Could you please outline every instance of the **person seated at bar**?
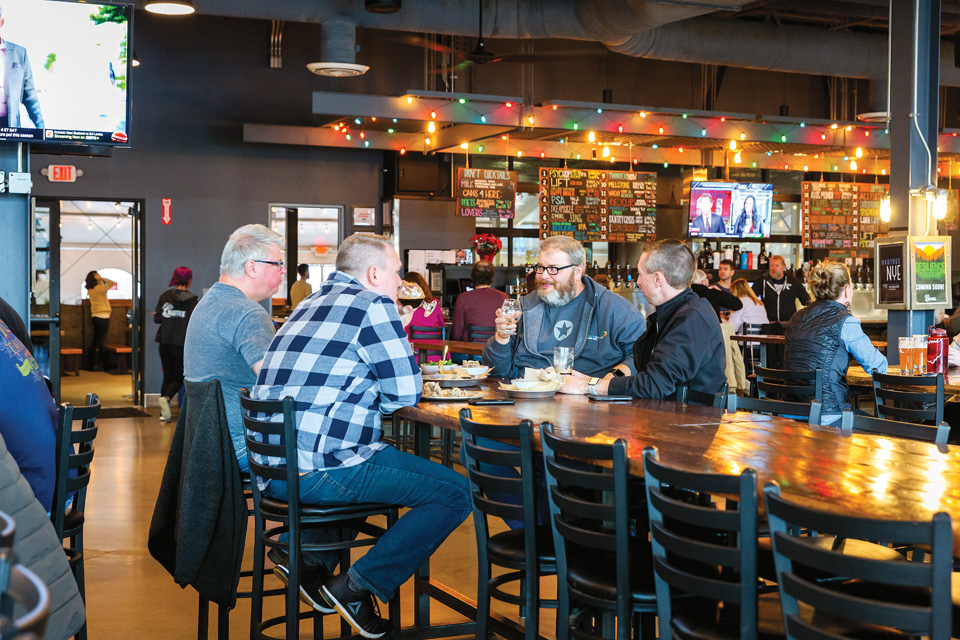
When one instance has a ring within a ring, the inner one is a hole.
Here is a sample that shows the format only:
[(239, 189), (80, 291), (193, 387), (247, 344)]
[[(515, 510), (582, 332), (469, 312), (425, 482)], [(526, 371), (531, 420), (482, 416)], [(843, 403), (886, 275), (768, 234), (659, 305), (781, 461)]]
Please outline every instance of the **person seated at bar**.
[(255, 385), (264, 355), (274, 335), (273, 323), (269, 313), (259, 303), (277, 292), (283, 280), (283, 237), (262, 225), (252, 224), (238, 228), (229, 238), (221, 255), (220, 277), (197, 304), (188, 323), (184, 345), (184, 379), (190, 382), (202, 382), (215, 379), (220, 381), (227, 421), (240, 470), (245, 472), (248, 468), (238, 390)]
[(31, 353), (4, 322), (0, 320), (0, 384), (4, 390), (0, 397), (0, 433), (10, 453), (39, 501), (47, 513), (51, 511), (56, 474), (56, 431), (58, 420), (57, 410), (38, 365)]
[(730, 321), (736, 333), (740, 333), (744, 324), (766, 324), (768, 320), (766, 310), (762, 303), (750, 287), (746, 279), (740, 278), (733, 281), (732, 286), (732, 292), (740, 300), (742, 308), (734, 311), (731, 315)]
[[(423, 302), (414, 309), (411, 321), (405, 328), (408, 338), (413, 339), (412, 332), (413, 328), (444, 329), (445, 321), (439, 300), (434, 297), (424, 276), (417, 272), (409, 271), (404, 276), (404, 281), (418, 285), (423, 293)], [(441, 356), (437, 354), (427, 355), (427, 362), (435, 362), (440, 360)]]
[(507, 294), (492, 287), (495, 275), (494, 265), (489, 261), (481, 260), (474, 264), (471, 270), (471, 280), (475, 289), (458, 294), (454, 309), (451, 339), (455, 341), (468, 341), (467, 325), (486, 327), (494, 327), (496, 319), (496, 312), (507, 298)]
[(543, 369), (552, 366), (554, 347), (574, 347), (574, 369), (588, 376), (615, 377), (634, 373), (630, 356), (632, 345), (645, 329), (645, 320), (630, 302), (613, 292), (600, 286), (585, 274), (586, 258), (583, 246), (575, 239), (565, 236), (552, 236), (541, 241), (538, 262), (535, 267), (537, 288), (521, 298), (521, 317), (515, 321), (504, 317), (500, 309), (496, 311), (496, 333), (488, 341), (483, 351), (482, 363), (491, 367), (490, 375), (496, 377), (516, 377), (526, 367)]
[[(388, 237), (359, 232), (346, 239), (337, 251), (336, 270), (281, 328), (267, 351), (252, 397), (259, 399), (278, 399), (289, 395), (295, 399), (301, 499), (306, 503), (324, 505), (380, 503), (411, 507), (351, 568), (332, 577), (340, 552), (304, 553), (305, 572), (301, 584), (301, 598), (321, 613), (335, 610), (366, 638), (380, 638), (391, 626), (378, 615), (371, 593), (385, 603), (472, 511), (466, 478), (443, 465), (403, 452), (381, 441), (381, 416), (420, 402), (423, 382), (404, 328), (414, 312), (410, 306), (398, 307), (402, 265)], [(338, 536), (337, 529), (305, 530), (303, 540), (322, 543)], [(286, 499), (287, 486), (283, 482), (269, 481), (264, 490), (270, 496)]]
[(717, 316), (710, 303), (693, 292), (690, 286), (696, 267), (696, 261), (690, 249), (680, 240), (665, 239), (647, 245), (637, 263), (638, 281), (648, 301), (655, 306), (656, 311), (648, 317), (647, 328), (633, 346), (634, 375), (603, 380), (576, 372), (567, 378), (560, 392), (569, 394), (616, 395), (661, 399), (672, 396), (679, 385), (687, 385), (691, 390), (709, 393), (721, 392), (725, 379), (725, 347)]
[(806, 370), (821, 369), (824, 373), (824, 390), (822, 404), (822, 425), (832, 425), (840, 420), (842, 411), (852, 407), (847, 399), (846, 377), (851, 355), (860, 364), (866, 373), (871, 374), (875, 371), (887, 373), (887, 360), (864, 333), (858, 319), (849, 311), (853, 295), (853, 287), (848, 267), (843, 262), (821, 261), (811, 271), (808, 279), (815, 301), (794, 314), (786, 330), (784, 363), (787, 370)]
[(742, 302), (735, 296), (721, 288), (710, 287), (708, 278), (705, 272), (701, 270), (696, 270), (690, 287), (692, 291), (709, 302), (719, 319), (721, 318), (721, 313), (731, 310), (738, 310), (742, 308)]

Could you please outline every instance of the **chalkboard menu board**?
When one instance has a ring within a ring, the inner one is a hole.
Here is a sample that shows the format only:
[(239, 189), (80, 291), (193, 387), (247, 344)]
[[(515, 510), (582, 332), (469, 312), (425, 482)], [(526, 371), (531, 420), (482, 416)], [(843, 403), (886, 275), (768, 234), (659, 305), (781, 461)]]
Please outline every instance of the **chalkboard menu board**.
[(879, 217), (880, 201), (888, 192), (888, 185), (830, 182), (802, 182), (802, 235), (804, 248), (831, 249), (848, 249), (853, 250), (873, 247), (875, 239), (884, 234)]
[(541, 238), (553, 235), (568, 235), (582, 242), (632, 242), (654, 240), (656, 231), (656, 174), (622, 171), (540, 168), (540, 206)]
[(876, 245), (877, 304), (881, 306), (899, 306), (905, 304), (904, 257), (904, 240), (883, 240)]
[(470, 217), (491, 217), (514, 218), (516, 196), (517, 172), (504, 170), (464, 168), (458, 168), (456, 198), (458, 215)]

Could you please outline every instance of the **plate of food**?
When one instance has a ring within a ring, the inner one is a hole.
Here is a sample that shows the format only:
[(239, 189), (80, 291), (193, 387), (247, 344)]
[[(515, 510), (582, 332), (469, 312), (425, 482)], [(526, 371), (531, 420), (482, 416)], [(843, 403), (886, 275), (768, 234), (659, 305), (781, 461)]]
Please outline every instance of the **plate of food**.
[(423, 388), (422, 399), (430, 401), (468, 401), (485, 397), (486, 393), (479, 391), (465, 391), (461, 388), (457, 387), (449, 388), (441, 388), (437, 382), (425, 382)]
[(455, 366), (452, 360), (444, 360), (442, 361), (436, 361), (420, 365), (423, 374), (432, 375), (438, 374), (441, 363), (445, 369), (454, 367)]
[(535, 369), (527, 368), (523, 378), (514, 379), (507, 383), (501, 383), (501, 390), (506, 391), (510, 397), (531, 399), (553, 397), (563, 384), (563, 379), (562, 375), (554, 371), (551, 366), (546, 369)]

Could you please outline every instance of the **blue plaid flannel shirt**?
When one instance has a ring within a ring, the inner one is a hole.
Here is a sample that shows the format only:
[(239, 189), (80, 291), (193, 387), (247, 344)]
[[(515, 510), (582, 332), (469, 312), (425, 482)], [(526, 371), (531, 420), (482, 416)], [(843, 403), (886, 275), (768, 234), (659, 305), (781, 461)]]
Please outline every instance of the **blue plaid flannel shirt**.
[(422, 378), (395, 304), (389, 297), (363, 287), (359, 281), (346, 273), (334, 271), (315, 293), (303, 301), (275, 336), (265, 356), (252, 397), (258, 399), (276, 399), (291, 395), (295, 400), (299, 472), (336, 469), (360, 464), (388, 445), (380, 441), (382, 430), (381, 415), (418, 403), (422, 392)]

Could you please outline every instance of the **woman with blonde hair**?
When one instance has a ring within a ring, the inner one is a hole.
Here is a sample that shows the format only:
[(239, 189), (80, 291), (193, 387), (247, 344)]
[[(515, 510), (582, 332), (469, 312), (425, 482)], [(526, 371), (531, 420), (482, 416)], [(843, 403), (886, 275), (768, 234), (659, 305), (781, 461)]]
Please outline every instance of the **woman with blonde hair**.
[(744, 324), (755, 324), (760, 325), (768, 323), (767, 314), (764, 306), (745, 279), (741, 278), (733, 281), (731, 285), (731, 292), (742, 302), (743, 308), (732, 312), (730, 320), (736, 334), (743, 334), (741, 330)]
[(852, 407), (847, 401), (847, 385), (845, 379), (851, 355), (869, 375), (874, 371), (885, 373), (887, 369), (887, 360), (872, 344), (870, 340), (863, 332), (859, 321), (850, 311), (853, 288), (849, 271), (845, 264), (832, 261), (821, 261), (809, 273), (809, 282), (815, 301), (793, 314), (786, 331), (784, 367), (789, 370), (806, 370), (821, 369), (824, 373), (824, 390), (822, 404), (822, 423), (829, 426), (839, 421), (842, 411)]

